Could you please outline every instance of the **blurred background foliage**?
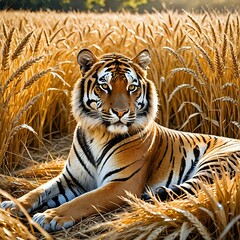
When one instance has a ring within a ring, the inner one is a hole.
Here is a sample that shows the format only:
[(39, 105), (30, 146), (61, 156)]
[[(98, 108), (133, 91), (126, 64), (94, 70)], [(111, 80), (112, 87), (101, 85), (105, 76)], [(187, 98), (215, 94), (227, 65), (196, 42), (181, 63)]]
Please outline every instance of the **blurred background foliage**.
[(154, 8), (160, 11), (165, 8), (172, 9), (181, 9), (198, 11), (202, 9), (202, 7), (208, 7), (216, 9), (223, 9), (224, 6), (229, 10), (238, 10), (240, 4), (240, 0), (197, 0), (193, 1), (185, 0), (169, 0), (171, 1), (163, 0), (103, 0), (0, 0), (0, 9), (12, 9), (19, 10), (17, 9), (40, 10), (60, 10), (66, 11), (70, 10), (85, 11), (94, 11), (98, 12), (111, 11), (119, 11), (123, 9), (134, 12), (139, 12), (141, 13), (145, 11), (151, 12)]

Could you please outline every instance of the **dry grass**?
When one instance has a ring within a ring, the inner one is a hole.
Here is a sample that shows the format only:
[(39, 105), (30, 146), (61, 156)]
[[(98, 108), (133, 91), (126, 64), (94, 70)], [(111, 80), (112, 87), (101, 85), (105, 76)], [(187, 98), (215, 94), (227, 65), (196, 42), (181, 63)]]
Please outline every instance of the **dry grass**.
[[(54, 148), (50, 148), (45, 155), (39, 149), (45, 149), (45, 141), (53, 142), (55, 136), (61, 137), (72, 133), (75, 123), (70, 113), (70, 95), (73, 85), (80, 76), (79, 68), (76, 62), (76, 55), (80, 49), (86, 47), (98, 54), (115, 51), (131, 56), (146, 47), (151, 51), (152, 61), (147, 75), (155, 82), (158, 90), (160, 106), (159, 105), (158, 122), (162, 125), (176, 129), (240, 138), (240, 91), (239, 68), (240, 49), (239, 45), (240, 27), (238, 14), (220, 13), (213, 11), (206, 11), (202, 14), (179, 13), (170, 11), (152, 14), (136, 15), (128, 13), (105, 13), (101, 14), (40, 12), (36, 13), (23, 12), (1, 12), (0, 30), (0, 130), (1, 134), (0, 141), (0, 187), (9, 191), (16, 197), (33, 188), (55, 175), (61, 170), (63, 161), (51, 162), (55, 158), (65, 156), (72, 140), (65, 139), (63, 153)], [(232, 181), (228, 180), (222, 189), (218, 185), (211, 189), (200, 191), (198, 199), (189, 197), (185, 200), (178, 200), (171, 203), (157, 203), (154, 207), (133, 198), (130, 204), (138, 211), (146, 209), (145, 220), (140, 227), (139, 240), (143, 229), (150, 240), (159, 235), (171, 239), (177, 236), (185, 240), (188, 233), (196, 239), (210, 235), (213, 239), (224, 235), (222, 239), (230, 239), (233, 233), (232, 229), (239, 229), (239, 225), (235, 224), (239, 215), (239, 208), (235, 211), (225, 204), (231, 205), (232, 200), (224, 196), (231, 196), (227, 193), (238, 194), (235, 203), (240, 199), (238, 185), (239, 177)], [(10, 219), (15, 224), (19, 223), (20, 228), (24, 229), (19, 221), (2, 211), (0, 228), (10, 238), (16, 233), (24, 239), (28, 230), (22, 232), (8, 224), (6, 219)], [(54, 235), (55, 239), (64, 239), (83, 238), (83, 230), (94, 224), (94, 220), (89, 219), (67, 232)], [(132, 237), (136, 229), (128, 226), (139, 226), (133, 218), (126, 227), (112, 226), (116, 239), (122, 233)], [(215, 202), (226, 206), (222, 211), (216, 209)], [(147, 220), (155, 216), (158, 221), (149, 225)], [(39, 162), (51, 161), (38, 167), (30, 167)], [(30, 229), (29, 236), (40, 237)], [(218, 214), (225, 217), (224, 224)], [(123, 216), (133, 217), (134, 212)], [(32, 149), (36, 150), (39, 154), (32, 154)], [(162, 224), (164, 217), (170, 218)]]

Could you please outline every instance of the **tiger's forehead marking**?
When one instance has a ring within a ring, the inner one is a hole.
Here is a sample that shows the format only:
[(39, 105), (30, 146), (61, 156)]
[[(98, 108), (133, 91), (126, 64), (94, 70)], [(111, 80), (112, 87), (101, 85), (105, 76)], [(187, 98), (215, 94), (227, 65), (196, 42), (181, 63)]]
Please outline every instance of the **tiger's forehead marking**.
[[(99, 71), (97, 75), (98, 75), (98, 81), (102, 83), (110, 83), (113, 78), (117, 75), (114, 70), (107, 67), (105, 67)], [(130, 83), (134, 83), (138, 81), (137, 79), (137, 75), (134, 69), (128, 68), (123, 72), (120, 72), (119, 77), (121, 77), (121, 75), (126, 82), (126, 80)]]

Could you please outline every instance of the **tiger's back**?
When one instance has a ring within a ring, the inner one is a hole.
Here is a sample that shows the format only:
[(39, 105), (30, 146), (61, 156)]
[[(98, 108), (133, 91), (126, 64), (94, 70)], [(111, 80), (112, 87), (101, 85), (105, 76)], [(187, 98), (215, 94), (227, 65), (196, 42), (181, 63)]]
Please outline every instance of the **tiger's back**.
[[(72, 103), (73, 114), (77, 122), (72, 145), (69, 155), (62, 173), (52, 180), (18, 199), (18, 200), (30, 213), (43, 205), (50, 208), (42, 213), (34, 214), (33, 219), (48, 231), (54, 231), (70, 227), (83, 218), (97, 212), (96, 208), (100, 211), (111, 210), (122, 204), (123, 200), (118, 196), (126, 196), (126, 191), (131, 192), (137, 196), (147, 200), (151, 197), (145, 192), (147, 186), (151, 188), (156, 195), (163, 200), (169, 197), (170, 190), (179, 196), (186, 192), (194, 193), (200, 181), (212, 181), (214, 171), (220, 174), (222, 168), (227, 171), (233, 173), (239, 169), (240, 153), (240, 140), (236, 140), (208, 135), (181, 132), (165, 128), (157, 124), (155, 120), (157, 114), (158, 102), (157, 92), (153, 83), (146, 76), (146, 70), (150, 62), (150, 51), (144, 50), (131, 59), (116, 53), (104, 55), (98, 59), (90, 50), (84, 49), (79, 52), (77, 59), (82, 73), (82, 78), (77, 81), (73, 90)], [(4, 201), (1, 206), (20, 212), (15, 203), (10, 201)]]

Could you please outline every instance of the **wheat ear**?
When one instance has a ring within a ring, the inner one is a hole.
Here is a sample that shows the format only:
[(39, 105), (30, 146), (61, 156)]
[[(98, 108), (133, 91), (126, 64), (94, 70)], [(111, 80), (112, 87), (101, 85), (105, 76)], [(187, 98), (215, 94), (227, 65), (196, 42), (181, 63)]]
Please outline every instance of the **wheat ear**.
[(183, 66), (185, 69), (186, 67), (186, 65), (184, 60), (182, 56), (177, 53), (176, 51), (169, 47), (164, 47), (162, 48), (172, 53), (176, 58)]
[(210, 240), (212, 239), (208, 231), (207, 232), (207, 228), (200, 222), (198, 218), (188, 211), (187, 210), (183, 210), (178, 208), (173, 208), (176, 212), (180, 213), (188, 219), (198, 231), (205, 240)]
[(2, 52), (2, 65), (1, 69), (4, 70), (6, 70), (8, 65), (9, 65), (9, 58), (11, 45), (13, 34), (15, 29), (13, 27), (10, 31), (10, 32), (4, 44)]
[(41, 39), (43, 31), (42, 29), (41, 31), (37, 37), (36, 42), (34, 48), (34, 53), (36, 53), (38, 51)]
[(214, 58), (216, 66), (218, 77), (219, 77), (221, 78), (223, 74), (223, 64), (220, 57), (219, 50), (218, 51), (217, 47), (214, 48), (214, 54), (215, 52)]
[(193, 43), (200, 51), (203, 55), (203, 56), (207, 62), (209, 66), (209, 67), (213, 73), (215, 70), (214, 65), (212, 61), (206, 51), (195, 41), (192, 37), (188, 36), (189, 38)]
[(15, 50), (11, 57), (11, 59), (12, 61), (18, 58), (23, 51), (25, 47), (29, 41), (33, 33), (33, 32), (34, 31), (30, 32), (24, 37)]
[(187, 12), (187, 17), (191, 20), (198, 31), (198, 32), (202, 34), (202, 31), (200, 26), (198, 22), (196, 22), (198, 21), (194, 19), (193, 16), (192, 16), (188, 13)]
[(41, 93), (37, 95), (30, 100), (21, 110), (14, 118), (11, 124), (12, 124), (13, 127), (15, 127), (21, 118), (24, 113), (28, 111), (43, 94), (44, 93)]
[(230, 42), (229, 42), (231, 57), (233, 65), (234, 75), (234, 76), (237, 80), (239, 77), (239, 71), (238, 60), (236, 55), (234, 51), (233, 44)]
[(202, 78), (207, 83), (209, 83), (209, 79), (205, 73), (204, 74), (203, 68), (202, 68), (200, 63), (194, 51), (194, 58), (197, 68), (198, 72)]
[(213, 26), (211, 22), (209, 25), (210, 27), (212, 36), (214, 43), (217, 43), (217, 39), (215, 31)]
[(33, 64), (38, 62), (43, 59), (43, 56), (41, 56), (39, 57), (30, 59), (30, 60), (26, 62), (17, 69), (10, 77), (5, 83), (3, 87), (2, 92), (4, 92), (8, 87), (11, 82), (16, 78), (20, 77), (21, 74), (33, 65)]
[(23, 89), (23, 90), (27, 89), (32, 86), (33, 82), (34, 83), (42, 77), (48, 73), (52, 71), (52, 68), (50, 68), (45, 70), (44, 70), (38, 73), (33, 76), (24, 84)]
[(5, 38), (7, 39), (8, 35), (6, 27), (4, 23), (3, 24), (3, 33)]
[(224, 66), (226, 62), (226, 58), (227, 46), (227, 36), (224, 32), (223, 42), (222, 49), (221, 58), (222, 56), (222, 62)]

